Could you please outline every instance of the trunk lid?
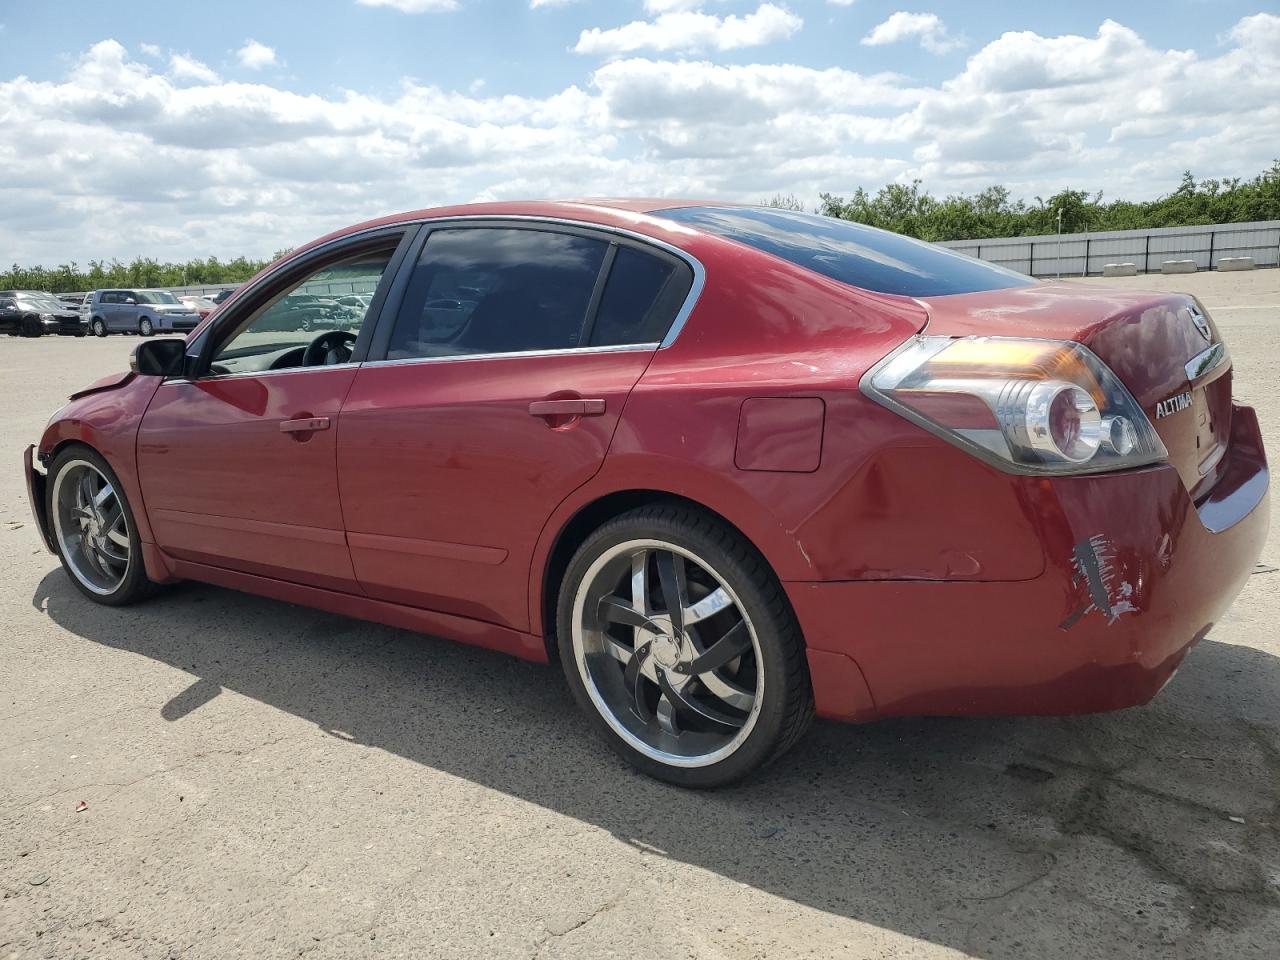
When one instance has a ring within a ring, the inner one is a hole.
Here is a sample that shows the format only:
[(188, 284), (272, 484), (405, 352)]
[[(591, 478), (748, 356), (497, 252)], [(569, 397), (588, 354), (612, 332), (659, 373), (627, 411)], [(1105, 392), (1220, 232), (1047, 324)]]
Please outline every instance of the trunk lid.
[(1125, 385), (1151, 421), (1193, 500), (1205, 496), (1218, 478), (1231, 426), (1231, 361), (1216, 327), (1197, 299), (1187, 294), (1144, 292), (1103, 288), (1089, 284), (1060, 281), (998, 291), (933, 298), (920, 301), (930, 315), (926, 333), (956, 336), (1013, 336), (1075, 341), (1086, 345)]

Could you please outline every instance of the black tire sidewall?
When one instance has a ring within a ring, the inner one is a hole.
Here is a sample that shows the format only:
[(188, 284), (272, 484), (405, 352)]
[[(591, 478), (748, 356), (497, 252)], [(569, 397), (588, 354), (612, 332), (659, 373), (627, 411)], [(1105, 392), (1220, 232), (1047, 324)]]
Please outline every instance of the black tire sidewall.
[[(711, 519), (694, 512), (692, 525), (677, 519), (692, 512), (676, 509), (670, 519), (661, 515), (668, 511), (641, 508), (607, 523), (586, 539), (569, 564), (561, 585), (557, 611), (557, 640), (562, 666), (576, 702), (591, 719), (596, 730), (621, 756), (646, 774), (680, 786), (698, 788), (725, 786), (743, 778), (774, 758), (783, 737), (790, 697), (798, 693), (787, 689), (787, 644), (801, 642), (793, 621), (780, 623), (766, 596), (769, 585), (761, 580), (772, 575), (759, 557), (754, 572), (738, 558), (743, 550), (754, 552), (742, 539)], [(755, 629), (765, 678), (764, 699), (753, 730), (733, 754), (713, 764), (700, 767), (675, 767), (640, 753), (617, 734), (592, 701), (576, 663), (572, 634), (573, 604), (581, 582), (590, 565), (604, 551), (628, 540), (664, 540), (687, 550), (712, 569), (732, 588)], [(738, 550), (725, 550), (723, 537), (738, 541)], [(703, 527), (708, 524), (714, 525), (710, 535)]]
[[(77, 590), (94, 602), (110, 606), (126, 605), (148, 596), (154, 586), (145, 573), (140, 537), (134, 512), (117, 474), (98, 452), (83, 444), (72, 444), (60, 451), (51, 464), (47, 475), (45, 501), (50, 533), (54, 540), (56, 552), (67, 576)], [(63, 553), (55, 528), (53, 495), (56, 478), (67, 463), (74, 460), (82, 460), (93, 464), (107, 479), (115, 490), (124, 510), (128, 525), (131, 561), (128, 573), (118, 588), (111, 594), (98, 594), (85, 587), (71, 569)]]

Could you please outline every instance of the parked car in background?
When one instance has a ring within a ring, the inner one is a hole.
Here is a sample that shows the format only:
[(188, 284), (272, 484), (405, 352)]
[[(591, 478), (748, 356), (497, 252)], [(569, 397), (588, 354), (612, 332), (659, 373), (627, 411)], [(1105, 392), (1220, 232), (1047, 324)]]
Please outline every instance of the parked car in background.
[(350, 311), (355, 316), (362, 319), (367, 312), (372, 300), (372, 294), (349, 294), (336, 296), (332, 299), (337, 303)]
[(56, 295), (58, 300), (64, 304), (79, 308), (83, 303), (87, 294), (77, 293), (68, 293), (66, 294), (60, 294)]
[(210, 314), (217, 306), (212, 300), (207, 297), (194, 295), (181, 295), (177, 297), (181, 303), (196, 311), (201, 320)]
[(363, 317), (363, 312), (357, 317), (348, 309), (331, 299), (311, 294), (299, 293), (288, 295), (273, 305), (262, 317), (259, 329), (277, 331), (348, 330)]
[(150, 336), (157, 332), (188, 332), (196, 327), (201, 318), (197, 311), (182, 303), (168, 291), (141, 289), (105, 289), (94, 291), (80, 308), (89, 330), (96, 336), (102, 337), (114, 332), (129, 333)]
[(220, 305), (234, 293), (235, 288), (221, 290), (210, 296), (209, 299), (216, 305)]
[(77, 310), (63, 303), (50, 293), (34, 291), (0, 291), (0, 331), (13, 336), (38, 337), (46, 333), (62, 335), (85, 336), (86, 329)]
[[(1154, 698), (1245, 585), (1267, 537), (1269, 474), (1255, 411), (1232, 400), (1232, 360), (1211, 316), (1189, 295), (1038, 281), (977, 259), (850, 221), (765, 208), (637, 200), (488, 204), (421, 211), (350, 228), (289, 254), (185, 339), (153, 339), (136, 347), (132, 371), (98, 380), (60, 409), (26, 458), (27, 485), (44, 539), (86, 598), (113, 606), (144, 598), (160, 583), (189, 578), (452, 638), (542, 662), (558, 660), (587, 722), (640, 770), (684, 786), (716, 786), (738, 779), (792, 747), (816, 715), (847, 721), (914, 715), (1072, 714), (1132, 707)], [(354, 330), (278, 334), (262, 326), (293, 292), (336, 281), (377, 287), (377, 309)]]

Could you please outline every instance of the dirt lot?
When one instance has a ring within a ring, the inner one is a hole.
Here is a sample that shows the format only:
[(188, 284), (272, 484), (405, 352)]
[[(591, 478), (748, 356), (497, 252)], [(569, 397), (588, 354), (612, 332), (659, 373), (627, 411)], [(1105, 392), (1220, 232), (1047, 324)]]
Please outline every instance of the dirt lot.
[[(122, 365), (135, 339), (0, 341), (0, 645), (0, 957), (610, 957), (642, 958), (877, 957), (1275, 957), (1280, 924), (1280, 571), (1256, 574), (1233, 609), (1152, 705), (1118, 714), (1074, 719), (916, 720), (851, 727), (821, 724), (794, 754), (745, 787), (712, 794), (683, 793), (632, 774), (586, 732), (557, 673), (458, 645), (211, 588), (185, 585), (142, 607), (110, 611), (83, 601), (40, 545), (26, 506), (18, 456), (70, 390)], [(1280, 271), (1105, 282), (1194, 290), (1215, 315), (1233, 350), (1238, 396), (1257, 406), (1280, 452)], [(1280, 560), (1274, 533), (1264, 559)]]

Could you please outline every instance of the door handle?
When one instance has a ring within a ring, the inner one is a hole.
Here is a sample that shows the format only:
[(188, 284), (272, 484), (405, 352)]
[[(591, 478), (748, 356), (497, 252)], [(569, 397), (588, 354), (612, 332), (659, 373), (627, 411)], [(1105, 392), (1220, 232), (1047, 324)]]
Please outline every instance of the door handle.
[(307, 433), (329, 429), (331, 420), (327, 417), (312, 417), (282, 421), (280, 425), (281, 432), (290, 433)]
[(599, 416), (605, 413), (605, 399), (586, 399), (578, 398), (574, 399), (544, 400), (531, 402), (529, 406), (529, 414), (536, 417), (585, 416)]

